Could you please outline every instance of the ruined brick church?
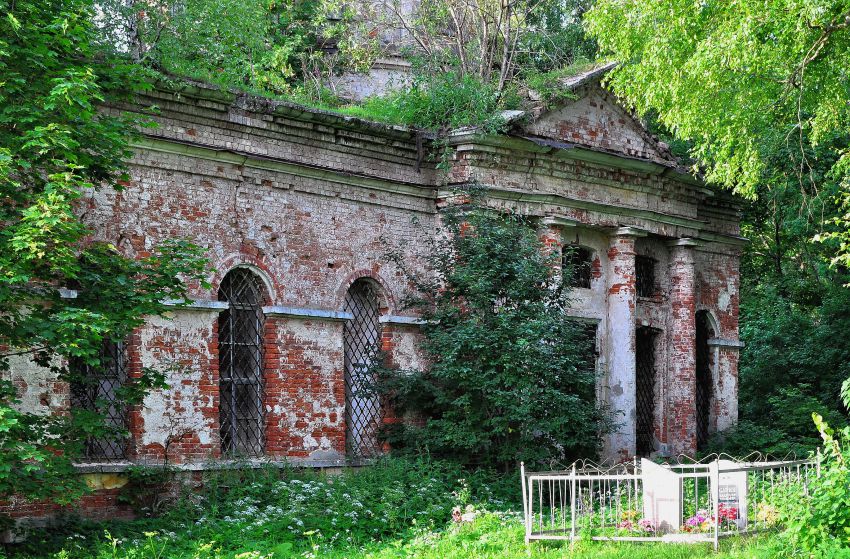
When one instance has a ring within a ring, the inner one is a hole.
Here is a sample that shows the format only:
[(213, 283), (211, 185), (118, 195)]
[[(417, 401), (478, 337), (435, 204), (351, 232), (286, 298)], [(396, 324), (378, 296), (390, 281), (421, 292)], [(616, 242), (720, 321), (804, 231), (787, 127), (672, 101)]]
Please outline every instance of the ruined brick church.
[(128, 440), (91, 441), (81, 471), (107, 490), (120, 484), (120, 472), (131, 464), (172, 464), (187, 470), (203, 469), (208, 463), (242, 459), (285, 461), (311, 466), (337, 466), (379, 454), (378, 424), (391, 420), (379, 401), (357, 389), (379, 351), (405, 369), (427, 366), (418, 346), (418, 321), (400, 303), (410, 286), (404, 275), (386, 260), (387, 239), (406, 252), (412, 268), (424, 269), (417, 249), (438, 232), (438, 208), (451, 201), (453, 187), (474, 183), (486, 186), (488, 205), (535, 218), (542, 242), (576, 268), (572, 310), (595, 334), (599, 397), (616, 413), (617, 428), (604, 440), (606, 458), (694, 453), (714, 431), (727, 429), (737, 418), (739, 257), (742, 243), (735, 199), (696, 180), (601, 84), (605, 66), (566, 80), (576, 98), (553, 108), (507, 114), (508, 131), (492, 136), (468, 129), (449, 133), (449, 171), (438, 170), (429, 155), (434, 138), (414, 130), (195, 85), (150, 91), (137, 104), (108, 109), (141, 112), (146, 105), (158, 105), (157, 124), (134, 143), (130, 182), (121, 193), (107, 189), (92, 194), (83, 209), (84, 222), (128, 255), (143, 255), (168, 238), (181, 237), (205, 248), (214, 272), (210, 289), (194, 286), (192, 305), (176, 307), (168, 318), (153, 318), (124, 343), (110, 345), (97, 394), (83, 394), (20, 358), (11, 365), (26, 408), (51, 413), (109, 396), (125, 377), (147, 366), (169, 371), (169, 389), (150, 393), (141, 407), (114, 413), (112, 420), (128, 426)]

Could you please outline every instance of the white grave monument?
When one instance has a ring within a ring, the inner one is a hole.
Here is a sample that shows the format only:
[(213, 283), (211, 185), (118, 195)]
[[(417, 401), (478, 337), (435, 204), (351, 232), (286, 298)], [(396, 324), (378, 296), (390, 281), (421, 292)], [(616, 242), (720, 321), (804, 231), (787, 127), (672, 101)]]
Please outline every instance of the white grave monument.
[(652, 520), (655, 526), (657, 535), (661, 535), (679, 531), (682, 520), (682, 501), (680, 476), (666, 467), (657, 464), (645, 458), (641, 458), (641, 469), (644, 495), (643, 502), (643, 517)]

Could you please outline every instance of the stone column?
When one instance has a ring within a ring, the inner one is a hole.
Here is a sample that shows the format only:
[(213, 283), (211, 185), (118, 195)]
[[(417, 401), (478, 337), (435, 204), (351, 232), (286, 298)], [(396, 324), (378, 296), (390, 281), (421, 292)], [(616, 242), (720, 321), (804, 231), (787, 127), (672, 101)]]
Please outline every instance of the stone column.
[(635, 417), (636, 397), (636, 374), (635, 341), (636, 327), (635, 238), (646, 235), (642, 231), (628, 227), (621, 227), (611, 237), (608, 250), (609, 270), (607, 277), (607, 337), (608, 371), (607, 383), (608, 403), (615, 415), (614, 420), (617, 425), (605, 440), (604, 458), (625, 461), (635, 455), (636, 447)]
[(673, 455), (682, 453), (693, 455), (696, 450), (696, 329), (695, 315), (696, 309), (696, 288), (694, 248), (698, 243), (692, 239), (683, 238), (670, 243), (670, 291), (669, 295), (670, 307), (668, 355), (668, 403), (666, 413), (668, 450)]

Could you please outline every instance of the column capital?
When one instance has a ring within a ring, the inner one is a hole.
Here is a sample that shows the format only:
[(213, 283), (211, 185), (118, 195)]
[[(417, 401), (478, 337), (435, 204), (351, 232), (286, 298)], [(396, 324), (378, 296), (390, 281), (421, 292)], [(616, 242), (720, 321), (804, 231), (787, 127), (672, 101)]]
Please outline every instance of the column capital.
[(580, 223), (576, 220), (559, 216), (545, 216), (539, 220), (539, 224), (542, 226), (566, 228), (572, 227), (576, 227)]
[(619, 237), (630, 237), (634, 238), (645, 237), (648, 235), (648, 232), (633, 226), (622, 226), (614, 229), (612, 236)]
[(703, 244), (705, 243), (695, 238), (685, 237), (671, 240), (666, 242), (668, 247), (673, 247), (694, 248), (705, 245)]

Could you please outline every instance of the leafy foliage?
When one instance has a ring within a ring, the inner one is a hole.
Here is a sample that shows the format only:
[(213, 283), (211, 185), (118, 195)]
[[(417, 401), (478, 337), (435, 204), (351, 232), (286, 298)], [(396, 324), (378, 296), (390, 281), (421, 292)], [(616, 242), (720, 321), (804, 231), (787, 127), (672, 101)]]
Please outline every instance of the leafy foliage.
[[(127, 140), (134, 122), (106, 115), (97, 108), (117, 91), (130, 92), (141, 84), (131, 68), (116, 61), (97, 58), (92, 6), (83, 0), (4, 0), (0, 2), (0, 76), (0, 225), (0, 370), (7, 371), (12, 361), (20, 368), (44, 367), (65, 381), (85, 381), (67, 364), (70, 357), (96, 367), (104, 340), (122, 340), (148, 316), (165, 313), (164, 298), (181, 299), (186, 292), (185, 280), (199, 280), (204, 272), (198, 249), (180, 241), (169, 242), (135, 258), (126, 258), (105, 239), (97, 240), (77, 215), (92, 191), (107, 186), (121, 190), (125, 185), (124, 160), (129, 154)], [(66, 503), (82, 490), (80, 481), (69, 477), (70, 462), (79, 452), (83, 438), (108, 430), (97, 414), (41, 415), (32, 406), (17, 406), (17, 389), (5, 380), (0, 388), (0, 496), (7, 497), (14, 492), (29, 497), (54, 497)], [(146, 370), (121, 391), (118, 397), (128, 403), (138, 402), (146, 390), (161, 383), (161, 374)]]
[(423, 347), (431, 363), (426, 371), (385, 371), (381, 389), (391, 397), (394, 410), (421, 418), (398, 425), (388, 436), (395, 448), (422, 451), (464, 463), (508, 467), (519, 461), (565, 460), (572, 457), (593, 455), (606, 422), (595, 401), (595, 374), (590, 343), (579, 324), (567, 316), (569, 304), (563, 283), (553, 273), (556, 257), (545, 252), (532, 227), (516, 215), (498, 215), (474, 204), (453, 206), (441, 215), (446, 235), (431, 244), (426, 258), (434, 273), (430, 278), (412, 277), (419, 293), (408, 303), (423, 316)]
[[(850, 44), (850, 4), (841, 0), (813, 3), (790, 0), (725, 2), (721, 0), (697, 3), (675, 0), (653, 3), (601, 0), (588, 12), (586, 20), (591, 33), (599, 42), (601, 50), (621, 63), (610, 80), (611, 88), (641, 113), (655, 112), (662, 123), (680, 139), (692, 142), (692, 154), (706, 171), (707, 178), (751, 197), (774, 178), (770, 159), (784, 150), (793, 150), (798, 166), (790, 170), (803, 189), (817, 189), (820, 183), (812, 170), (818, 165), (810, 160), (811, 150), (823, 150), (833, 163), (824, 170), (839, 184), (838, 202), (846, 208), (848, 189), (848, 144), (831, 145), (836, 137), (847, 137), (850, 95), (844, 70)], [(832, 221), (836, 228), (825, 235), (838, 244), (837, 260), (849, 263), (846, 213)]]

